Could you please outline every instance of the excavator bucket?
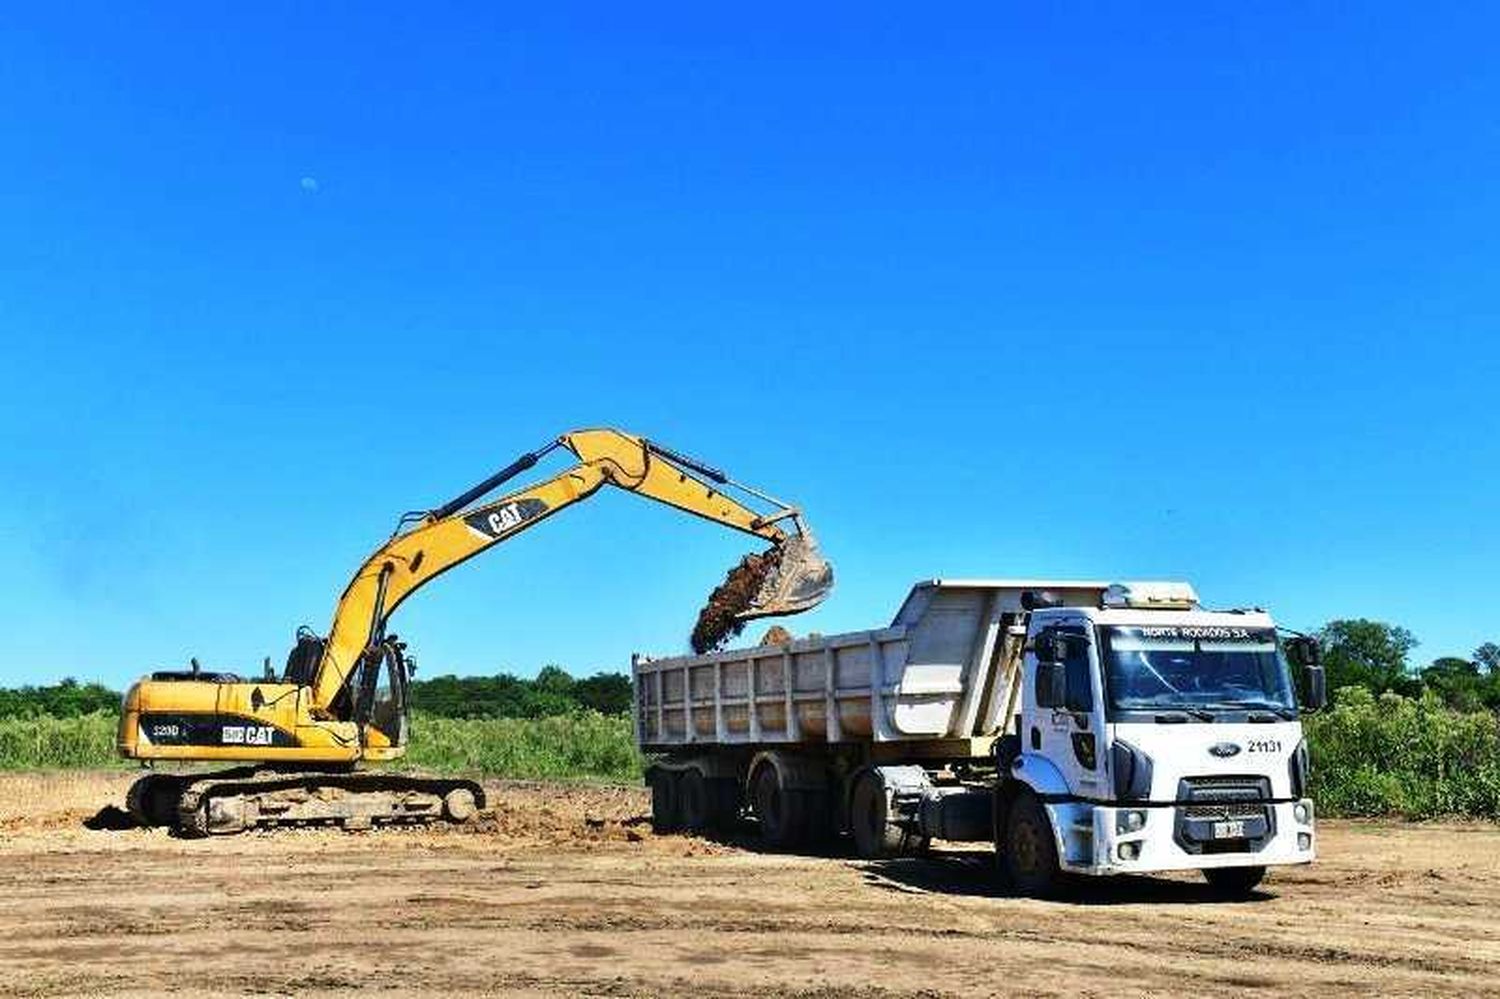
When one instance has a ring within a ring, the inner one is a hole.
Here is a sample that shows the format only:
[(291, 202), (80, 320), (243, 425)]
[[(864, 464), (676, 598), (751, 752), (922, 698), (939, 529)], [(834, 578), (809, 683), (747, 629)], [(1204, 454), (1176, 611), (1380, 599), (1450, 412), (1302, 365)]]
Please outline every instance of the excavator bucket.
[(760, 588), (748, 607), (735, 616), (742, 622), (760, 617), (801, 613), (819, 604), (827, 597), (833, 586), (833, 572), (831, 564), (823, 557), (813, 537), (804, 530), (801, 534), (793, 535), (767, 553), (772, 564), (764, 576)]
[(833, 568), (821, 554), (813, 537), (804, 527), (801, 533), (789, 536), (768, 552), (747, 554), (728, 574), (723, 584), (714, 590), (700, 614), (691, 639), (694, 652), (701, 654), (715, 649), (740, 632), (747, 621), (760, 617), (795, 614), (811, 609), (825, 599), (833, 585)]

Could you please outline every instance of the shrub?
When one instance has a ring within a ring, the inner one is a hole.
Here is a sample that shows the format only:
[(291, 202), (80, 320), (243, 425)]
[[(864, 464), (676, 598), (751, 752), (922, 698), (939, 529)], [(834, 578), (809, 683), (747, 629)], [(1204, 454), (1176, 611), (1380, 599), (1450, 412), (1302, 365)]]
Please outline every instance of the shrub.
[(1489, 711), (1458, 712), (1447, 709), (1432, 691), (1413, 699), (1389, 692), (1376, 697), (1363, 688), (1347, 687), (1338, 691), (1334, 709), (1305, 719), (1312, 762), (1312, 794), (1326, 814), (1361, 815), (1397, 815), (1419, 819), (1445, 816), (1500, 818), (1500, 721)]

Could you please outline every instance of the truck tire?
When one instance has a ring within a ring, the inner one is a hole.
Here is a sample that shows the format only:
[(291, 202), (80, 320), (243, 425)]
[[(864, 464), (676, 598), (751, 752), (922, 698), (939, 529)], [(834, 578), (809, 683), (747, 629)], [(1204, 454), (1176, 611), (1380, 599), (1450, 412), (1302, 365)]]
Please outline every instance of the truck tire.
[(900, 853), (905, 837), (903, 830), (889, 822), (887, 796), (882, 782), (876, 774), (867, 772), (856, 780), (850, 803), (850, 825), (857, 852), (862, 857), (872, 859), (895, 856)]
[(1034, 794), (1023, 791), (1012, 803), (1008, 811), (1004, 848), (1000, 858), (1002, 870), (1009, 884), (1023, 895), (1034, 897), (1047, 897), (1056, 892), (1060, 878), (1060, 871), (1053, 831), (1045, 810)]
[(658, 768), (651, 771), (649, 777), (652, 802), (652, 831), (657, 834), (667, 834), (677, 831), (681, 826), (678, 799), (678, 781), (676, 775), (670, 771)]
[(753, 788), (753, 802), (755, 811), (760, 821), (762, 837), (769, 846), (778, 849), (793, 849), (802, 847), (818, 837), (818, 829), (828, 827), (828, 814), (825, 801), (826, 795), (816, 792), (784, 788), (775, 766), (766, 765), (758, 771)]
[(1201, 871), (1211, 890), (1217, 895), (1224, 898), (1247, 898), (1260, 883), (1266, 872), (1265, 866), (1212, 868)]
[(781, 784), (780, 779), (775, 767), (767, 765), (761, 767), (755, 777), (752, 792), (753, 807), (760, 822), (761, 835), (767, 844), (775, 848), (782, 848), (796, 845), (797, 837), (798, 816)]
[(677, 787), (678, 814), (683, 828), (691, 832), (700, 832), (713, 825), (714, 809), (709, 784), (701, 771), (695, 767), (683, 771), (678, 778)]

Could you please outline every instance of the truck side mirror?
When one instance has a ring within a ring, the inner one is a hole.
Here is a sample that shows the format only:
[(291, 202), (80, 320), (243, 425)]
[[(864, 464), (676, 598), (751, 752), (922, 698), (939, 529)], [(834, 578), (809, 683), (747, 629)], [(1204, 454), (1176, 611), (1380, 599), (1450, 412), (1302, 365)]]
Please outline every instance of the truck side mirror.
[(1324, 669), (1319, 665), (1308, 665), (1303, 667), (1305, 682), (1304, 706), (1309, 710), (1316, 711), (1326, 706), (1326, 675)]
[(1321, 650), (1318, 641), (1314, 638), (1306, 636), (1299, 636), (1289, 640), (1286, 644), (1286, 649), (1288, 657), (1293, 664), (1304, 668), (1321, 666)]
[(1040, 708), (1062, 708), (1066, 706), (1067, 697), (1065, 667), (1061, 662), (1038, 659), (1036, 670), (1036, 702)]

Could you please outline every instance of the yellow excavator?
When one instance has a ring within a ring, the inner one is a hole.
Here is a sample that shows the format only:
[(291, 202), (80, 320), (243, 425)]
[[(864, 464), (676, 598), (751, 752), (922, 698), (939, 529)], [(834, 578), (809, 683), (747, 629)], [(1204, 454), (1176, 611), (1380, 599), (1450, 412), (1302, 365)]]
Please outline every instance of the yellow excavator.
[[(360, 763), (393, 761), (405, 753), (408, 733), (407, 692), (412, 663), (403, 642), (386, 628), (392, 614), (416, 589), (442, 573), (611, 485), (763, 539), (771, 549), (746, 556), (711, 596), (692, 635), (695, 650), (711, 649), (754, 617), (799, 613), (820, 603), (832, 587), (832, 571), (795, 508), (732, 480), (717, 469), (646, 439), (612, 429), (586, 429), (563, 434), (437, 508), (405, 514), (393, 535), (361, 565), (341, 595), (327, 637), (300, 628), (282, 675), (275, 677), (267, 660), (264, 679), (255, 681), (199, 668), (157, 672), (131, 686), (124, 700), (117, 741), (119, 754), (151, 766), (158, 761), (238, 763), (218, 772), (150, 773), (134, 783), (127, 796), (128, 809), (141, 824), (170, 826), (187, 837), (236, 832), (258, 827), (334, 822), (353, 829), (380, 823), (467, 820), (486, 804), (477, 782), (362, 768)], [(571, 452), (577, 463), (551, 478), (480, 504), (494, 491), (556, 450)]]

